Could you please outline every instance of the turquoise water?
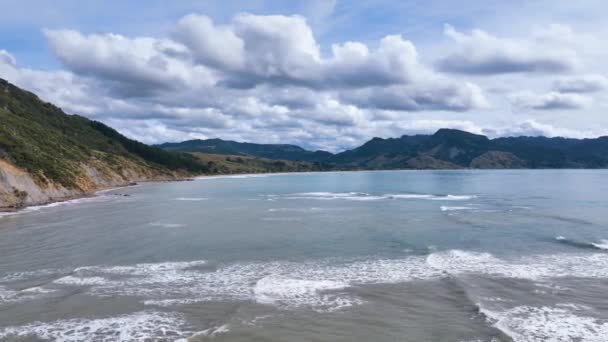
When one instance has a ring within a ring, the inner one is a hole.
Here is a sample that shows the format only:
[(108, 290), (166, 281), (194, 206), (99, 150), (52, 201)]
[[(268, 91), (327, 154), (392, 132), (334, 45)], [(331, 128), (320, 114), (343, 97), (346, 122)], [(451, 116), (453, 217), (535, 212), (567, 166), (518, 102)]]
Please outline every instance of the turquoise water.
[(117, 341), (144, 340), (313, 341), (605, 341), (608, 332), (608, 203), (608, 171), (573, 170), (503, 171), (400, 171), (321, 173), (203, 178), (191, 182), (153, 183), (101, 193), (91, 198), (27, 210), (0, 217), (0, 340)]

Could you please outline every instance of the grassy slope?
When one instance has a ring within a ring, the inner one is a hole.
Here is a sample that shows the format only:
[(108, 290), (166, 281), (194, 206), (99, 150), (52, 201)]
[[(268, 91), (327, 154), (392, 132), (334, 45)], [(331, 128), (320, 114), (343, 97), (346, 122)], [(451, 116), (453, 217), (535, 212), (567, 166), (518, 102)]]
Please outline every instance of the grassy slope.
[(5, 81), (0, 79), (0, 158), (5, 159), (26, 170), (41, 182), (51, 181), (72, 188), (79, 188), (79, 179), (83, 177), (82, 163), (100, 165), (119, 172), (126, 164), (132, 169), (170, 176), (179, 173), (206, 173), (207, 168), (190, 155), (181, 153), (170, 153), (129, 139), (103, 124), (75, 115), (68, 115), (52, 104), (43, 102), (33, 94), (18, 88)]
[(310, 162), (277, 160), (262, 158), (245, 156), (229, 155), (208, 154), (202, 153), (192, 153), (196, 158), (209, 168), (209, 174), (228, 174), (251, 173), (284, 172), (294, 172), (317, 171), (321, 170), (319, 164)]

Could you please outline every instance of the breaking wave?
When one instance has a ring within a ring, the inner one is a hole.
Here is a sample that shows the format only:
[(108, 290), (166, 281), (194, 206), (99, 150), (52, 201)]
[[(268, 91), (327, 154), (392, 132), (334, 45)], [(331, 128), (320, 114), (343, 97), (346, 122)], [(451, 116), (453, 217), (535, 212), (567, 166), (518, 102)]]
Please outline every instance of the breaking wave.
[(46, 340), (70, 342), (87, 341), (124, 341), (175, 340), (192, 336), (192, 330), (179, 314), (148, 311), (143, 311), (130, 314), (106, 318), (86, 319), (82, 318), (61, 320), (50, 322), (36, 322), (25, 325), (0, 328), (0, 339), (7, 338), (17, 338), (34, 337)]
[[(252, 301), (282, 308), (305, 307), (319, 311), (329, 311), (363, 303), (349, 288), (366, 284), (397, 283), (471, 274), (487, 276), (537, 280), (563, 277), (608, 278), (608, 255), (604, 253), (584, 254), (537, 255), (506, 260), (490, 254), (457, 250), (430, 253), (428, 256), (412, 255), (399, 259), (343, 260), (325, 260), (305, 262), (268, 262), (227, 264), (215, 266), (204, 261), (154, 263), (119, 266), (98, 266), (80, 267), (55, 279), (51, 284), (44, 286), (42, 290), (55, 290), (62, 287), (76, 287), (91, 295), (105, 297), (128, 296), (137, 298), (146, 305), (167, 306), (219, 300)], [(6, 302), (37, 298), (46, 294), (39, 292), (32, 298), (5, 287), (0, 287), (0, 300)]]
[(562, 244), (574, 247), (580, 248), (595, 249), (604, 250), (608, 250), (608, 240), (601, 240), (598, 242), (588, 242), (571, 239), (567, 238), (563, 236), (558, 236), (554, 239)]
[(307, 192), (303, 193), (295, 193), (282, 197), (286, 199), (304, 199), (327, 200), (340, 200), (363, 201), (392, 200), (390, 199), (418, 200), (450, 201), (461, 201), (474, 199), (478, 196), (472, 195), (449, 195), (415, 194), (411, 193), (397, 194), (372, 194), (360, 192)]

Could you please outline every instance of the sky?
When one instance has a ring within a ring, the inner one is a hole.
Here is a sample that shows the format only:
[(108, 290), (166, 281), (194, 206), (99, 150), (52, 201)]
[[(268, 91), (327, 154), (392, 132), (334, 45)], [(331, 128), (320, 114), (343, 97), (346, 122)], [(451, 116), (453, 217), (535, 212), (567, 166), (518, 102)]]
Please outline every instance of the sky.
[(608, 22), (605, 18), (608, 2), (601, 0), (479, 0), (443, 1), (378, 0), (240, 1), (148, 0), (112, 1), (90, 0), (0, 0), (0, 76), (71, 113), (107, 123), (129, 137), (151, 144), (196, 139), (216, 138), (263, 143), (287, 143), (335, 152), (354, 147), (374, 137), (396, 137), (406, 134), (429, 134), (440, 128), (454, 128), (491, 136), (562, 136), (580, 138), (608, 135)]

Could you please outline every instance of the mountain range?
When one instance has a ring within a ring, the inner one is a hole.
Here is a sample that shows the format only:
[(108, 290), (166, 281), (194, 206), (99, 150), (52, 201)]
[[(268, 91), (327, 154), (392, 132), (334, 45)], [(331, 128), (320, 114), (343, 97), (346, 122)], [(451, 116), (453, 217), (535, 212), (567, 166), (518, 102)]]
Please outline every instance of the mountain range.
[(59, 108), (0, 78), (0, 210), (20, 207), (86, 195), (98, 190), (148, 180), (174, 180), (205, 174), (343, 170), (414, 169), (454, 169), (469, 168), (492, 169), (515, 168), (608, 168), (608, 137), (581, 139), (534, 137), (513, 137), (490, 139), (485, 136), (452, 129), (441, 129), (431, 135), (407, 135), (397, 138), (374, 138), (356, 148), (335, 154), (324, 151), (310, 151), (294, 145), (243, 143), (218, 139), (194, 140), (150, 146), (128, 138), (102, 123), (76, 115), (68, 115)]
[(212, 154), (227, 154), (285, 160), (315, 162), (323, 169), (445, 169), (474, 168), (487, 169), (520, 168), (608, 168), (608, 136), (594, 139), (582, 139), (535, 137), (509, 137), (490, 139), (485, 136), (454, 129), (441, 129), (431, 135), (405, 135), (399, 138), (374, 138), (359, 147), (335, 154), (324, 151), (309, 151), (294, 145), (243, 143), (218, 139), (200, 140), (191, 140), (180, 143), (166, 143), (157, 146), (166, 150), (184, 152), (200, 152)]

